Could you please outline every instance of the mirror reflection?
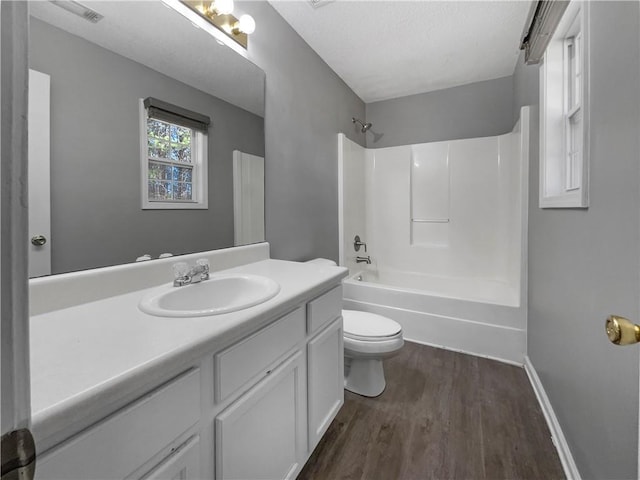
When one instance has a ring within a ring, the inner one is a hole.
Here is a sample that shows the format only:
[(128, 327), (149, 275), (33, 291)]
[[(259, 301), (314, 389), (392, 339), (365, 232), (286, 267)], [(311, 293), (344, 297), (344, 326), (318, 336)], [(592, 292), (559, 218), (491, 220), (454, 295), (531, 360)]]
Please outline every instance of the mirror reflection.
[(175, 255), (264, 241), (264, 74), (259, 68), (200, 29), (161, 2), (91, 2), (89, 7), (104, 17), (94, 24), (49, 2), (31, 2), (29, 61), (30, 71), (30, 169), (30, 277), (132, 262), (167, 254)]

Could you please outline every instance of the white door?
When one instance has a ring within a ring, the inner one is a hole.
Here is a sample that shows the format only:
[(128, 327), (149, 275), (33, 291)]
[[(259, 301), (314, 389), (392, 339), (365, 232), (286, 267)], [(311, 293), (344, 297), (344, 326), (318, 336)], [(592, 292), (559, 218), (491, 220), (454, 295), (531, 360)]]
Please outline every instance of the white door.
[(29, 189), (29, 278), (51, 274), (50, 209), (50, 75), (29, 69), (28, 140)]
[(233, 156), (234, 200), (234, 246), (243, 245), (265, 241), (264, 222), (264, 158), (234, 150)]

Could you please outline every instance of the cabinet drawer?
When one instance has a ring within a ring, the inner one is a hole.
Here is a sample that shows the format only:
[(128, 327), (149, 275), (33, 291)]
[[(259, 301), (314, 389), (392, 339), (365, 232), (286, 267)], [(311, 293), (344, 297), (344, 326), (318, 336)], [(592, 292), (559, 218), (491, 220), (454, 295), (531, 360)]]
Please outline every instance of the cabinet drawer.
[(244, 386), (248, 386), (267, 374), (267, 369), (273, 367), (273, 363), (305, 338), (305, 319), (304, 308), (301, 307), (244, 340), (215, 355), (216, 376), (215, 401), (219, 403)]
[(200, 415), (200, 371), (196, 369), (184, 374), (177, 379), (147, 395), (58, 447), (39, 461), (35, 478), (45, 480), (122, 479), (141, 466), (183, 433), (198, 422)]
[(342, 308), (342, 286), (339, 285), (328, 292), (315, 299), (307, 304), (307, 333), (310, 334), (318, 330), (324, 325), (340, 316)]
[(200, 457), (199, 453), (200, 445), (198, 436), (195, 436), (179, 447), (150, 472), (143, 476), (141, 480), (198, 480), (202, 478), (200, 472)]

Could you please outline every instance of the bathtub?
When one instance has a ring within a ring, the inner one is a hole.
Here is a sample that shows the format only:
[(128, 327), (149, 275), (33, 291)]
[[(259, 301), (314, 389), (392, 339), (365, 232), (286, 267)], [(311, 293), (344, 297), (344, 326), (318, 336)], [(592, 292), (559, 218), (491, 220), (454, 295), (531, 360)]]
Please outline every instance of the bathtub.
[(350, 277), (355, 281), (384, 285), (392, 289), (453, 299), (466, 300), (490, 304), (503, 305), (513, 307), (520, 307), (520, 301), (518, 287), (505, 281), (490, 279), (460, 278), (436, 276), (414, 272), (407, 272), (392, 270), (364, 270)]
[(523, 366), (526, 349), (526, 308), (520, 300), (519, 288), (496, 280), (436, 277), (427, 275), (395, 271), (361, 270), (343, 281), (344, 308), (371, 312), (386, 316), (400, 323), (406, 340), (498, 360)]

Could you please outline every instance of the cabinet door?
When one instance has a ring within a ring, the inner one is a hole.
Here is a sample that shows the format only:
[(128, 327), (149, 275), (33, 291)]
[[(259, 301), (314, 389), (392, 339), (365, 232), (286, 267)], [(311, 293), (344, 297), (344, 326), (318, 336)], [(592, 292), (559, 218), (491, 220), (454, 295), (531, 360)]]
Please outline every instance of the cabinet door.
[(150, 472), (144, 476), (141, 480), (200, 480), (201, 476), (200, 474), (199, 449), (199, 437), (195, 436), (186, 442)]
[(306, 382), (302, 352), (298, 351), (237, 401), (216, 417), (215, 423), (216, 453), (216, 479), (273, 479), (294, 478), (301, 466), (301, 461), (305, 458), (306, 430)]
[(342, 317), (341, 317), (310, 341), (308, 345), (308, 396), (309, 416), (308, 432), (309, 452), (313, 450), (344, 403), (344, 363)]

